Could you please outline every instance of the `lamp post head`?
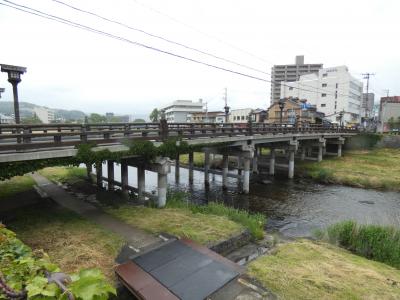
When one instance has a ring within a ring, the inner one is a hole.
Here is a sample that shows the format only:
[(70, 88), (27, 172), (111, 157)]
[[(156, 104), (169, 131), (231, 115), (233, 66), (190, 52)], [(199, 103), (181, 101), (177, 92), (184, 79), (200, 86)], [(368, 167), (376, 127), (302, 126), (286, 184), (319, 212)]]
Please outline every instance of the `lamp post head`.
[(1, 68), (1, 72), (5, 72), (8, 73), (8, 81), (11, 83), (19, 83), (21, 80), (21, 74), (25, 73), (26, 72), (26, 68), (25, 67), (15, 66), (10, 65), (0, 64)]
[(283, 109), (285, 105), (285, 101), (284, 103), (285, 99), (280, 99), (278, 103), (280, 110), (284, 110)]

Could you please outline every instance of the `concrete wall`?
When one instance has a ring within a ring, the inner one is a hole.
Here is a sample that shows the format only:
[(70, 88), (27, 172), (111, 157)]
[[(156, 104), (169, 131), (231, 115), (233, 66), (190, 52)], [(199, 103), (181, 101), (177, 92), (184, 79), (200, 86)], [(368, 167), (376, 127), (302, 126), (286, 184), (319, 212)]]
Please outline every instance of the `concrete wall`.
[(400, 135), (386, 135), (377, 143), (377, 147), (396, 148), (400, 148)]

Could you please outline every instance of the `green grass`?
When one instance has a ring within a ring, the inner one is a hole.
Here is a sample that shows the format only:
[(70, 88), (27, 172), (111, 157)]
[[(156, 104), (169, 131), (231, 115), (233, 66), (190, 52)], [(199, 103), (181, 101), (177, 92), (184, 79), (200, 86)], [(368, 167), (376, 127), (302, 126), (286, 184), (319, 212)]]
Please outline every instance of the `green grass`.
[(17, 176), (5, 181), (0, 181), (0, 199), (4, 199), (25, 191), (31, 190), (35, 184), (34, 180), (29, 176), (25, 175), (27, 176)]
[(53, 181), (55, 181), (63, 183), (68, 183), (72, 184), (78, 181), (80, 181), (86, 179), (87, 177), (86, 169), (84, 168), (72, 167), (49, 167), (38, 171), (38, 173), (45, 177)]
[(82, 218), (78, 215), (68, 210), (49, 203), (45, 203), (34, 207), (26, 208), (15, 211), (13, 220), (7, 223), (8, 227), (15, 232), (22, 241), (33, 249), (42, 249), (49, 254), (51, 261), (59, 265), (62, 270), (68, 273), (73, 273), (78, 271), (79, 269), (96, 267), (102, 270), (110, 280), (114, 279), (113, 268), (115, 264), (114, 260), (123, 244), (122, 238)]
[(180, 237), (188, 238), (202, 244), (210, 246), (227, 239), (240, 233), (244, 230), (243, 226), (223, 216), (209, 215), (198, 213), (196, 214), (185, 208), (168, 208), (160, 209), (148, 207), (141, 207), (125, 205), (118, 208), (105, 208), (106, 212), (116, 217), (129, 224), (142, 229), (150, 233), (157, 234), (164, 232)]
[[(204, 153), (200, 152), (194, 152), (193, 157), (193, 162), (194, 166), (199, 167), (205, 166), (204, 165)], [(189, 164), (189, 155), (187, 154), (182, 154), (181, 156), (180, 154), (180, 159), (179, 159), (182, 164)]]
[(231, 220), (243, 226), (248, 229), (254, 239), (262, 239), (264, 235), (264, 228), (266, 221), (265, 215), (259, 214), (251, 214), (247, 211), (241, 210), (226, 206), (224, 204), (220, 203), (211, 202), (206, 205), (198, 205), (187, 202), (184, 201), (182, 196), (175, 194), (169, 198), (167, 203), (167, 207), (172, 208), (179, 208), (188, 209), (195, 214), (199, 214), (222, 216), (226, 217)]
[(357, 150), (345, 152), (343, 157), (326, 159), (319, 163), (311, 162), (297, 162), (296, 167), (299, 171), (316, 180), (320, 181), (347, 185), (366, 188), (372, 188), (389, 190), (400, 191), (400, 149), (377, 149), (373, 150)]
[(331, 243), (345, 248), (358, 255), (371, 259), (385, 263), (394, 267), (400, 269), (400, 230), (394, 227), (374, 225), (360, 225), (353, 221), (345, 221), (330, 226), (324, 231), (320, 231), (317, 236)]
[(299, 240), (294, 242), (280, 245), (272, 255), (261, 256), (248, 265), (248, 274), (273, 292), (277, 294), (280, 299), (395, 299), (400, 299), (400, 271), (389, 266), (358, 256), (338, 247), (325, 243), (306, 240)]

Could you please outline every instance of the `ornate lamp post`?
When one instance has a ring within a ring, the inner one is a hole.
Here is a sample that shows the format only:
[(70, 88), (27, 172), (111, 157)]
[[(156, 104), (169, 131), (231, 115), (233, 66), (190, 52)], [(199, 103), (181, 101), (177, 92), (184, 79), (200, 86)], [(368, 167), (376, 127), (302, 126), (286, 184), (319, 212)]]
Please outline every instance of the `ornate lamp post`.
[[(4, 93), (5, 89), (4, 88), (0, 88), (0, 97), (1, 99), (1, 94)], [(0, 125), (1, 123), (1, 117), (0, 119)]]
[(284, 100), (286, 99), (280, 99), (278, 105), (279, 105), (280, 113), (280, 124), (282, 124), (283, 110), (285, 105)]
[(20, 81), (21, 83), (21, 74), (25, 73), (26, 72), (26, 68), (17, 66), (7, 65), (1, 64), (1, 72), (7, 72), (8, 74), (8, 81), (13, 85), (14, 106), (15, 124), (20, 124), (19, 104), (18, 97), (18, 93), (17, 86)]

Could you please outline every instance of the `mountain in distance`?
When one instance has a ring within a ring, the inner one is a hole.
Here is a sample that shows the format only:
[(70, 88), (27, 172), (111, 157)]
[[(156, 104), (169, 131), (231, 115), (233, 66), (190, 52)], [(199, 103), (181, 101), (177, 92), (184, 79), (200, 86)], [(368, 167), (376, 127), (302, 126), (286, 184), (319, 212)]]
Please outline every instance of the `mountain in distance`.
[[(84, 112), (77, 110), (70, 110), (60, 109), (48, 108), (55, 112), (54, 113), (56, 119), (73, 120), (83, 120), (85, 116)], [(21, 118), (28, 118), (34, 116), (34, 107), (44, 107), (42, 106), (27, 102), (19, 102), (20, 110), (20, 114)], [(9, 116), (14, 114), (14, 105), (12, 101), (0, 101), (0, 113)]]

